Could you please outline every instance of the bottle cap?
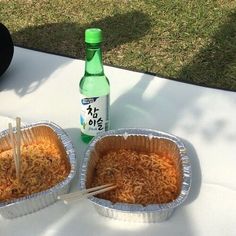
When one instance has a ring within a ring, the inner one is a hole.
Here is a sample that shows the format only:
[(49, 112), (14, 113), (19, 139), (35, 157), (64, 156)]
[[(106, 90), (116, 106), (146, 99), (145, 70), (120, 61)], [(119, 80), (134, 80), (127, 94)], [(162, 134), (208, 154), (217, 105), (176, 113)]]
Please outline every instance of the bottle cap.
[(85, 42), (88, 43), (101, 43), (102, 41), (102, 30), (98, 28), (88, 28), (90, 29), (86, 29), (85, 34)]

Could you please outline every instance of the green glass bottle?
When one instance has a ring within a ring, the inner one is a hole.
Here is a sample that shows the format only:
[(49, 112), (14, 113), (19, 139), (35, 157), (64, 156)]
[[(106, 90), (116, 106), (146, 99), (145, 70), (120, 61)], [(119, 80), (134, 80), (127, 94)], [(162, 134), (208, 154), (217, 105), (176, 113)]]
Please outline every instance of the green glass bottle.
[(103, 132), (109, 129), (110, 92), (110, 85), (108, 80), (104, 73), (103, 67), (101, 46), (102, 40), (102, 33), (101, 29), (95, 28), (90, 28), (85, 31), (86, 55), (85, 69), (85, 73), (80, 82), (80, 120), (81, 136), (83, 141), (87, 143), (95, 136), (99, 133)]

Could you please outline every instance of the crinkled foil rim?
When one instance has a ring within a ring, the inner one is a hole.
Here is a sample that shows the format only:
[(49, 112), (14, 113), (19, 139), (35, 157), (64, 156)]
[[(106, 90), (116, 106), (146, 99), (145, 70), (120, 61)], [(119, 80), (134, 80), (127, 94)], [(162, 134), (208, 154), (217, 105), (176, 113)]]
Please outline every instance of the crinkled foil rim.
[[(59, 191), (71, 182), (76, 172), (76, 156), (74, 148), (71, 140), (69, 137), (61, 127), (50, 121), (40, 121), (34, 123), (28, 124), (21, 127), (21, 130), (32, 128), (39, 126), (46, 126), (50, 128), (55, 132), (62, 143), (65, 149), (67, 156), (68, 156), (71, 167), (70, 173), (69, 174), (66, 179), (54, 186), (49, 189), (23, 197), (11, 200), (6, 202), (0, 203), (0, 208), (4, 208), (4, 207), (22, 203), (23, 202), (27, 200), (32, 200), (37, 198), (38, 197), (46, 196), (50, 193)], [(8, 135), (8, 130), (3, 130), (5, 131), (0, 132), (0, 139)], [(15, 132), (15, 127), (14, 130)]]
[(161, 138), (169, 140), (175, 143), (179, 150), (182, 169), (183, 180), (182, 181), (181, 191), (177, 199), (169, 203), (165, 204), (152, 204), (145, 206), (138, 204), (134, 204), (116, 203), (114, 204), (110, 201), (102, 199), (95, 197), (89, 197), (90, 201), (95, 204), (103, 207), (125, 212), (158, 212), (175, 208), (184, 202), (188, 195), (190, 190), (192, 178), (191, 166), (189, 158), (186, 153), (186, 149), (184, 145), (180, 139), (173, 135), (163, 132), (150, 129), (134, 128), (124, 128), (116, 130), (111, 130), (103, 133), (97, 136), (92, 140), (87, 149), (80, 169), (80, 178), (79, 187), (81, 190), (86, 189), (86, 175), (87, 167), (89, 162), (90, 154), (94, 148), (95, 144), (102, 138), (110, 136), (122, 136), (126, 138), (133, 135), (140, 135), (145, 136), (149, 138)]

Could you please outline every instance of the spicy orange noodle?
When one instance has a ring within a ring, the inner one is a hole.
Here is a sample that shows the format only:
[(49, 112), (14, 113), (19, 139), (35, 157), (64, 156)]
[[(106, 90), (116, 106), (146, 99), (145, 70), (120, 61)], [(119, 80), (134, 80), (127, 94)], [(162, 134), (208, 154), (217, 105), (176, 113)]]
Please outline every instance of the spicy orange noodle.
[(154, 153), (146, 154), (130, 150), (122, 149), (118, 151), (112, 151), (101, 157), (96, 165), (93, 179), (92, 186), (97, 186), (109, 183), (113, 183), (117, 185), (115, 189), (98, 195), (98, 197), (114, 202), (142, 204), (144, 205), (151, 204), (158, 204), (170, 202), (177, 198), (179, 191), (179, 182), (180, 176), (177, 170), (176, 165), (170, 157), (166, 156), (162, 156)]
[(16, 198), (22, 197), (48, 189), (53, 186), (65, 179), (69, 173), (69, 169), (65, 159), (61, 157), (59, 150), (55, 145), (48, 141), (41, 141), (34, 144), (29, 145), (25, 145), (21, 147), (21, 158), (20, 183), (16, 178), (16, 172), (13, 155), (12, 149), (4, 151), (0, 153), (0, 201), (5, 201)]

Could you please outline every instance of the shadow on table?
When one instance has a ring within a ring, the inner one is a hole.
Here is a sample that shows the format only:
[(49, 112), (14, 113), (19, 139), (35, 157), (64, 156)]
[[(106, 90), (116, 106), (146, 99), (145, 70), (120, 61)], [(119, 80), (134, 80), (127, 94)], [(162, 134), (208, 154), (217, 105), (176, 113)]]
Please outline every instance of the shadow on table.
[[(115, 129), (122, 127), (136, 127), (151, 128), (170, 133), (174, 130), (180, 121), (184, 118), (186, 110), (192, 110), (192, 114), (197, 121), (204, 111), (200, 110), (195, 106), (193, 105), (198, 99), (201, 94), (201, 91), (183, 83), (181, 87), (178, 83), (174, 83), (168, 80), (161, 86), (155, 89), (155, 84), (158, 79), (153, 76), (147, 75), (143, 75), (137, 83), (132, 88), (117, 99), (111, 106), (111, 114), (112, 128)], [(196, 152), (193, 146), (190, 142), (191, 136), (182, 139), (185, 145), (191, 161), (192, 171), (192, 186), (188, 197), (183, 206), (177, 208), (172, 217), (167, 221), (161, 224), (160, 228), (156, 232), (168, 235), (168, 228), (170, 236), (174, 231), (179, 235), (195, 235), (190, 222), (186, 206), (196, 200), (200, 191), (202, 178), (199, 160)], [(160, 79), (160, 83), (162, 83), (163, 79)], [(181, 95), (186, 93), (186, 96)], [(184, 139), (189, 138), (189, 141)]]
[(46, 57), (45, 54), (37, 53), (37, 55), (35, 51), (26, 51), (20, 48), (16, 48), (14, 53), (13, 62), (8, 70), (0, 79), (0, 92), (5, 91), (14, 90), (18, 96), (22, 97), (35, 91), (45, 82), (46, 82), (55, 71), (62, 68), (71, 62), (67, 58), (59, 57), (53, 57), (53, 61), (51, 57)]
[[(84, 37), (84, 30), (91, 27), (99, 27), (103, 29), (104, 38), (103, 51), (105, 53), (118, 46), (130, 42), (135, 41), (146, 34), (150, 28), (150, 18), (145, 14), (138, 11), (132, 11), (124, 14), (118, 14), (84, 25), (80, 25), (76, 23), (70, 23), (64, 22), (47, 24), (35, 27), (28, 27), (12, 34), (13, 42), (15, 38), (21, 45), (25, 45), (29, 48), (53, 53), (58, 51), (58, 46), (62, 49), (60, 53), (62, 55), (68, 55), (68, 50), (78, 52), (73, 56), (83, 59), (85, 58)], [(46, 58), (44, 55), (43, 60), (38, 60), (35, 58), (28, 57), (27, 61), (23, 61), (21, 55), (18, 56), (17, 64), (13, 63), (8, 71), (0, 79), (0, 91), (15, 90), (18, 96), (23, 96), (36, 90), (47, 80), (54, 71), (65, 66), (68, 61), (66, 58)], [(32, 76), (32, 70), (40, 71), (40, 73)], [(49, 42), (48, 38), (52, 39)]]
[[(156, 129), (171, 133), (171, 132), (185, 116), (185, 111), (190, 110), (194, 120), (199, 120), (204, 111), (200, 110), (194, 104), (198, 99), (201, 94), (200, 90), (197, 90), (191, 86), (185, 87), (185, 83), (178, 87), (178, 83), (174, 83), (167, 80), (166, 84), (158, 90), (153, 89), (152, 83), (153, 79), (158, 80), (153, 76), (143, 75), (139, 81), (128, 91), (117, 99), (111, 106), (111, 113), (112, 129), (116, 129), (122, 127), (139, 127)], [(201, 183), (201, 171), (199, 162), (196, 151), (190, 141), (183, 140), (186, 146), (190, 159), (191, 159), (193, 179), (192, 188), (187, 202), (189, 203), (195, 200), (199, 194)], [(179, 94), (184, 94), (187, 96), (179, 96)], [(190, 135), (188, 140), (192, 140)], [(153, 114), (149, 112), (153, 110)], [(191, 134), (191, 130), (188, 132)]]

